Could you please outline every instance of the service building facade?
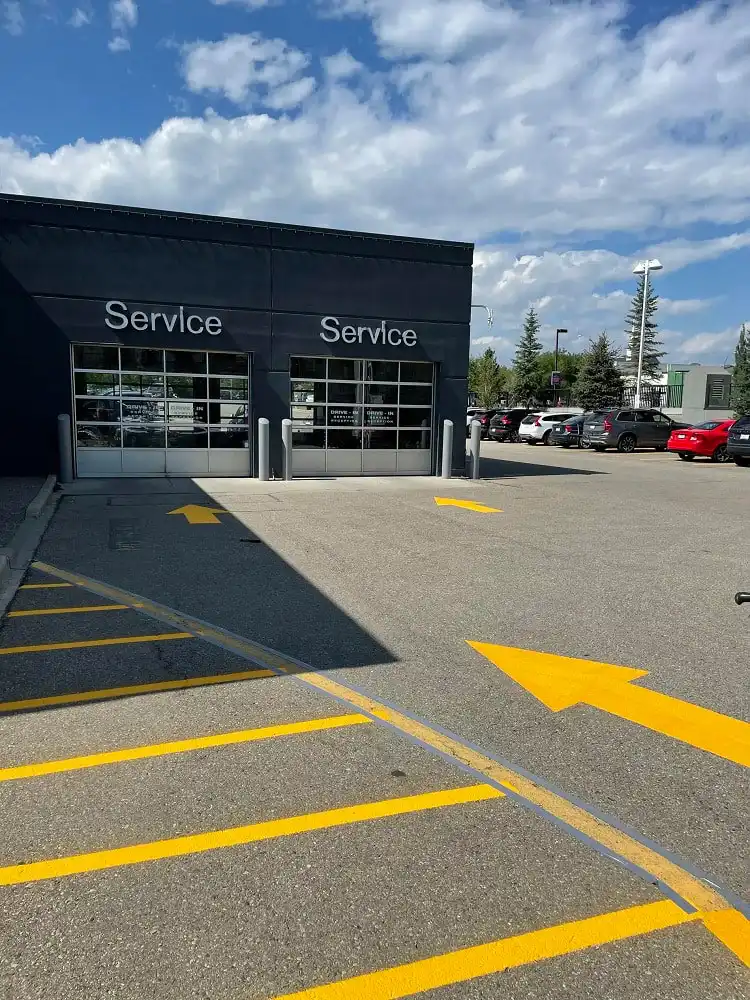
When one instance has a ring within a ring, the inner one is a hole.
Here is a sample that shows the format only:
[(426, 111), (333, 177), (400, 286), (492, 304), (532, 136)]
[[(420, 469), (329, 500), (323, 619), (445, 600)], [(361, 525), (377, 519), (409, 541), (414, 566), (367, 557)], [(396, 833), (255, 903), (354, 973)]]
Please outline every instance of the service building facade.
[(455, 421), (453, 468), (463, 471), (473, 247), (469, 244), (408, 239), (0, 194), (0, 475), (35, 475), (58, 471), (57, 416), (71, 414), (76, 476), (247, 476), (257, 474), (256, 419), (268, 417), (271, 427), (271, 467), (281, 472), (281, 420), (293, 420), (293, 473), (297, 476), (428, 474), (435, 471), (443, 419)]

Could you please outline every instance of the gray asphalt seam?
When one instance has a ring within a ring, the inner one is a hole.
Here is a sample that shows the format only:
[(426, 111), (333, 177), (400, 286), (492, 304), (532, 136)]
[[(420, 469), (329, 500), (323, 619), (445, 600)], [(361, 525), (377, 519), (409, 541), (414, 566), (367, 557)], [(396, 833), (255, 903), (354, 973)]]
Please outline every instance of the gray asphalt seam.
[[(187, 615), (153, 600), (78, 574), (74, 574), (55, 568), (55, 574), (102, 597), (111, 597), (112, 589), (131, 601), (136, 611), (155, 620), (172, 625), (176, 623), (199, 639), (263, 668), (272, 670), (277, 676), (292, 678), (304, 684), (304, 679), (283, 670), (237, 647), (236, 643), (248, 643), (270, 656), (280, 658), (306, 672), (328, 677), (335, 672), (317, 669), (305, 662), (196, 617)], [(479, 752), (489, 759), (535, 783), (627, 835), (714, 889), (733, 907), (750, 919), (750, 906), (732, 891), (693, 865), (627, 827), (621, 822), (510, 761), (494, 755), (430, 721), (424, 720), (378, 697), (379, 703), (454, 740), (469, 749)], [(566, 822), (533, 803), (506, 786), (495, 782), (486, 775), (388, 722), (362, 710), (362, 714), (369, 715), (373, 721), (477, 778), (483, 782), (498, 788), (521, 805), (548, 820), (605, 858), (616, 863), (660, 891), (687, 912), (695, 912), (695, 907), (648, 871), (610, 850)], [(341, 685), (366, 698), (373, 699), (372, 695), (353, 686), (339, 681)], [(345, 705), (347, 700), (330, 692), (324, 693)], [(146, 602), (150, 607), (135, 607), (139, 602)], [(205, 635), (203, 628), (212, 630), (213, 635)], [(42, 563), (35, 568), (49, 572)], [(224, 643), (220, 636), (227, 637)]]

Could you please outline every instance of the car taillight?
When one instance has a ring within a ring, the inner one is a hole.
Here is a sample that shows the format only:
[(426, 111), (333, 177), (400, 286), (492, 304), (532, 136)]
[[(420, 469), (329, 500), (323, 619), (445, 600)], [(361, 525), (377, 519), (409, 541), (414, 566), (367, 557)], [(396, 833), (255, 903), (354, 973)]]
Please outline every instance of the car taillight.
[(489, 418), (486, 414), (480, 418), (481, 424), (485, 424), (489, 422)]
[(565, 431), (569, 433), (573, 433), (574, 428), (573, 425), (565, 425)]
[(505, 425), (510, 425), (512, 421), (510, 420), (512, 419), (507, 416), (505, 416), (501, 418), (501, 422)]
[(603, 423), (603, 429), (605, 433), (611, 432), (612, 428), (612, 423), (609, 419), (605, 419)]
[(541, 426), (541, 418), (538, 417), (534, 422), (534, 426)]

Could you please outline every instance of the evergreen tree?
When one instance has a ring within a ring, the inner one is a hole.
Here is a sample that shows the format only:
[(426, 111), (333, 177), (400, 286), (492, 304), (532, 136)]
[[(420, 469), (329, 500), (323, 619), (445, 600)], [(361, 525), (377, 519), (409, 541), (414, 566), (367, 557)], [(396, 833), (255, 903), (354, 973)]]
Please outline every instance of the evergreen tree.
[(468, 387), (470, 392), (474, 393), (477, 399), (477, 405), (490, 408), (496, 404), (504, 387), (505, 371), (499, 364), (493, 349), (489, 348), (480, 356), (469, 358)]
[(576, 403), (587, 411), (602, 409), (608, 406), (616, 405), (620, 402), (622, 393), (622, 377), (615, 363), (616, 353), (609, 341), (605, 331), (596, 340), (591, 342), (590, 350), (585, 354), (575, 383), (573, 395)]
[(745, 324), (742, 324), (738, 342), (735, 352), (735, 360), (732, 378), (731, 405), (737, 418), (750, 414), (750, 333), (746, 328)]
[[(653, 289), (653, 285), (650, 281), (646, 303), (645, 327), (642, 366), (642, 381), (651, 382), (658, 380), (662, 360), (666, 353), (660, 349), (662, 345), (658, 338), (657, 325), (654, 319), (658, 304), (658, 297)], [(645, 282), (645, 275), (641, 275), (626, 319), (627, 331), (627, 371), (633, 378), (637, 377)]]
[(542, 346), (539, 336), (541, 325), (534, 308), (530, 307), (525, 317), (523, 332), (516, 349), (513, 364), (513, 371), (511, 383), (511, 394), (515, 402), (523, 404), (535, 398), (541, 387), (540, 357), (542, 352)]

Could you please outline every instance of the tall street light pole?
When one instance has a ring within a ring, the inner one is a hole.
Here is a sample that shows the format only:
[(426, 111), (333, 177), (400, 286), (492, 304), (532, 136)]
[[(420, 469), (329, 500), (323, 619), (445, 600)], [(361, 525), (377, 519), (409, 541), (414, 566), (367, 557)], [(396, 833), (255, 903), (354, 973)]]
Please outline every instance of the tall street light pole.
[(663, 265), (656, 259), (638, 262), (633, 269), (633, 274), (644, 275), (644, 282), (641, 323), (635, 397), (635, 407), (641, 407), (641, 392), (643, 357), (646, 322), (646, 317), (650, 272), (662, 269)]
[(493, 313), (491, 307), (484, 304), (476, 303), (472, 303), (471, 306), (472, 309), (482, 309), (486, 311), (487, 315), (487, 323), (488, 327), (492, 327), (493, 323)]

